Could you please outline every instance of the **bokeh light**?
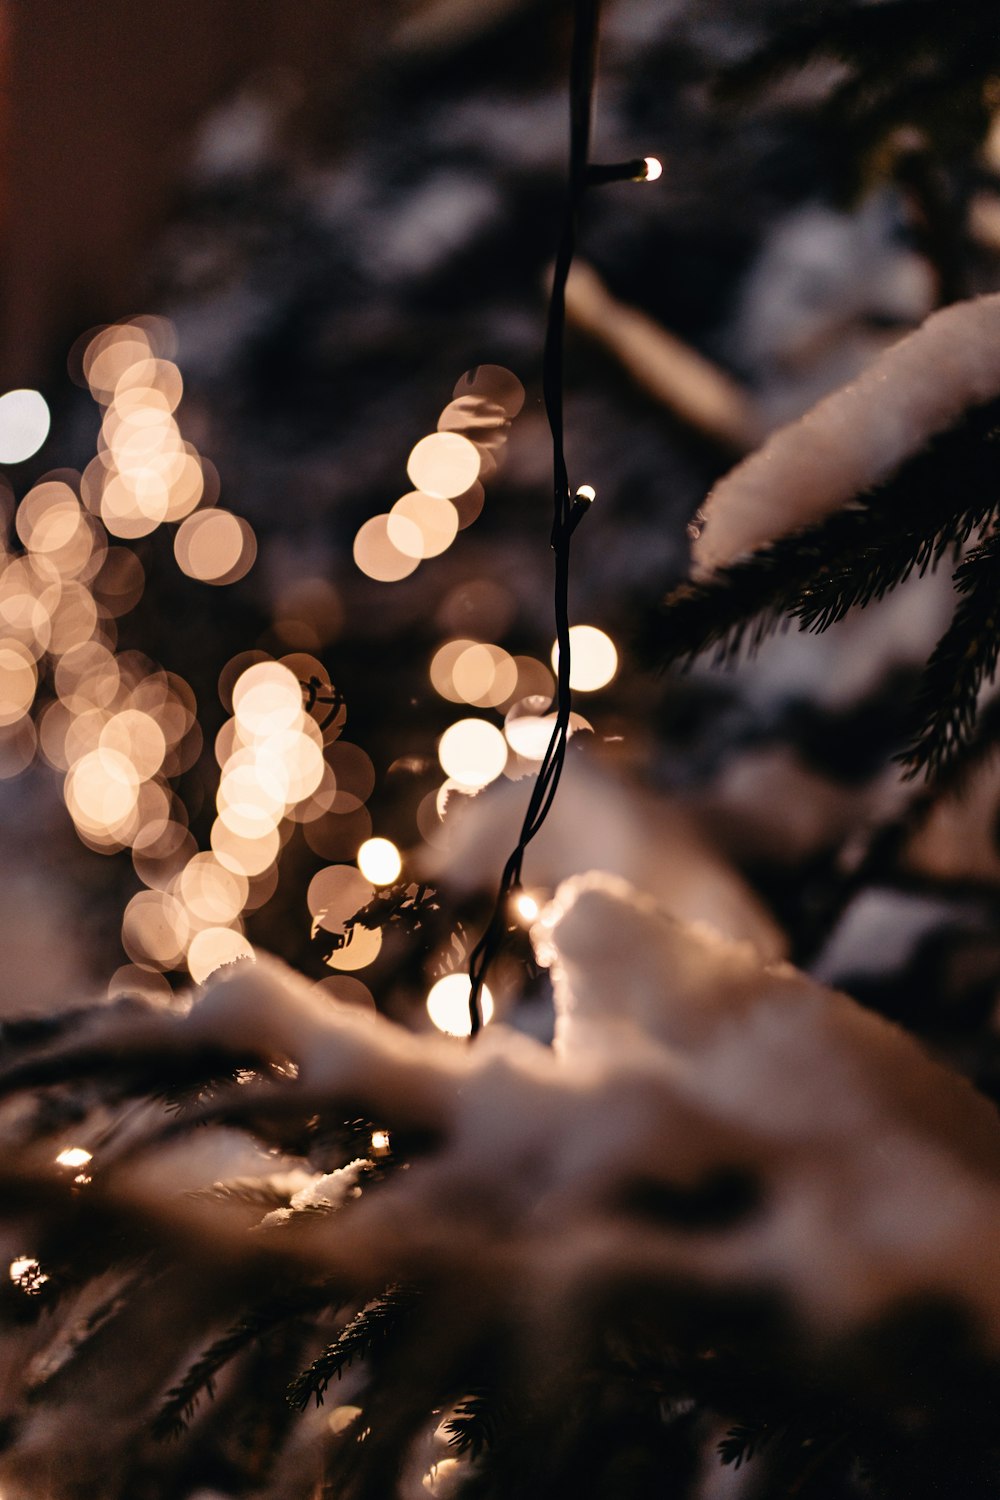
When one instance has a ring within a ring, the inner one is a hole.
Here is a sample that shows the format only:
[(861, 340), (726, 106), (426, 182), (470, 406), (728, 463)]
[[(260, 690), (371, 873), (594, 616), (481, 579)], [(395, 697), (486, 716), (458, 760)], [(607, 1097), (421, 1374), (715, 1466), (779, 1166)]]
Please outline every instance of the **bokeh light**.
[[(613, 680), (618, 668), (618, 654), (613, 642), (605, 632), (596, 627), (588, 625), (577, 625), (570, 628), (570, 687), (575, 690), (587, 692), (601, 689)], [(559, 654), (558, 641), (553, 645), (551, 658), (554, 671), (558, 672)]]
[(0, 463), (11, 464), (21, 463), (37, 452), (44, 443), (50, 429), (50, 415), (48, 405), (40, 392), (30, 389), (15, 389), (0, 396)]
[(354, 560), (361, 571), (374, 580), (384, 582), (395, 582), (407, 577), (419, 564), (423, 542), (420, 530), (413, 521), (404, 516), (397, 517), (392, 525), (395, 535), (404, 539), (407, 550), (402, 552), (389, 534), (390, 514), (383, 514), (371, 518), (362, 525), (355, 538), (353, 549)]
[[(401, 497), (392, 508), (387, 524), (388, 539), (403, 555), (410, 555), (414, 545), (418, 546), (417, 557), (423, 559), (438, 556), (450, 546), (458, 532), (458, 513), (451, 501), (415, 490)], [(419, 541), (414, 537), (414, 527)]]
[(412, 449), (407, 462), (407, 473), (416, 490), (435, 497), (450, 499), (466, 492), (479, 476), (481, 465), (481, 456), (472, 442), (456, 433), (438, 432), (421, 439)]
[(357, 925), (349, 930), (347, 941), (343, 947), (336, 948), (325, 958), (328, 966), (345, 971), (354, 971), (368, 966), (378, 957), (382, 944), (382, 932), (380, 928), (369, 929)]
[(307, 890), (307, 905), (316, 925), (331, 933), (340, 934), (344, 933), (344, 924), (374, 897), (374, 883), (356, 866), (345, 864), (326, 866), (314, 875)]
[(228, 927), (210, 927), (201, 930), (194, 936), (187, 954), (187, 961), (190, 974), (195, 983), (202, 984), (216, 969), (239, 960), (254, 959), (253, 945), (240, 933)]
[(484, 364), (472, 368), (461, 376), (454, 389), (454, 397), (479, 396), (500, 406), (510, 420), (516, 417), (522, 408), (525, 400), (525, 389), (520, 380), (509, 369), (491, 364)]
[(381, 837), (367, 839), (358, 850), (357, 863), (362, 875), (375, 886), (389, 885), (399, 877), (402, 866), (401, 856), (397, 847), (392, 841)]
[(174, 538), (175, 557), (182, 572), (197, 580), (217, 585), (236, 581), (248, 572), (256, 558), (256, 539), (247, 522), (227, 511), (210, 509), (196, 512), (183, 521)]
[[(432, 986), (426, 998), (426, 1008), (431, 1021), (438, 1030), (456, 1037), (468, 1036), (471, 1032), (471, 1020), (469, 1007), (471, 982), (467, 973), (452, 973), (441, 978)], [(484, 984), (480, 991), (480, 1004), (483, 1023), (487, 1025), (494, 1015), (494, 1001), (489, 987)]]
[(353, 1006), (361, 1010), (374, 1012), (376, 1008), (374, 997), (367, 985), (352, 974), (345, 973), (330, 975), (316, 982), (315, 989), (339, 1003)]
[(15, 723), (27, 713), (34, 699), (38, 678), (34, 659), (30, 651), (15, 638), (0, 639), (0, 725), (9, 725)]
[(479, 787), (487, 785), (502, 773), (507, 755), (507, 745), (501, 732), (491, 724), (479, 719), (463, 719), (450, 726), (441, 737), (438, 744), (438, 757), (445, 774), (465, 787)]

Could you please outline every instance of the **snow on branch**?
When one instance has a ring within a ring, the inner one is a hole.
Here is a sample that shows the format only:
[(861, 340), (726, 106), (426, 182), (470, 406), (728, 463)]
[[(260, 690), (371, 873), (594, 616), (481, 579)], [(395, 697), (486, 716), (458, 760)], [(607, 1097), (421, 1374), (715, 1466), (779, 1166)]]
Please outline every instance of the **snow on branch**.
[[(431, 1280), (479, 1299), (482, 1319), (512, 1314), (508, 1288), (518, 1287), (518, 1316), (591, 1318), (603, 1292), (623, 1295), (642, 1285), (698, 1286), (709, 1299), (771, 1289), (814, 1337), (849, 1340), (904, 1299), (942, 1295), (966, 1309), (986, 1347), (1000, 1350), (1000, 1299), (992, 1247), (1000, 1227), (1000, 1127), (994, 1110), (967, 1082), (930, 1058), (910, 1035), (784, 963), (763, 965), (751, 946), (672, 918), (620, 878), (594, 871), (565, 882), (532, 931), (539, 961), (552, 965), (557, 1009), (556, 1050), (496, 1026), (474, 1047), (408, 1033), (387, 1020), (357, 1017), (275, 963), (239, 965), (196, 997), (188, 1015), (139, 1027), (133, 1015), (109, 1015), (48, 1047), (33, 1074), (26, 1064), (6, 1074), (7, 1088), (75, 1075), (111, 1057), (120, 1070), (174, 1060), (185, 1047), (214, 1060), (246, 1057), (249, 1034), (258, 1064), (280, 1064), (258, 1079), (224, 1087), (169, 1131), (175, 1151), (199, 1120), (241, 1125), (273, 1148), (287, 1119), (360, 1108), (423, 1139), (407, 1171), (391, 1173), (334, 1213), (304, 1213), (294, 1235), (270, 1221), (264, 1241), (218, 1201), (192, 1204), (184, 1233), (204, 1241), (204, 1254), (255, 1262), (263, 1255), (358, 1286)], [(176, 1236), (179, 1204), (162, 1185), (162, 1128), (147, 1130), (104, 1174), (94, 1161), (94, 1201), (118, 1201)]]
[(702, 510), (700, 531), (693, 545), (693, 573), (704, 580), (745, 554), (791, 532), (811, 526), (882, 481), (933, 438), (953, 425), (967, 409), (993, 401), (1000, 393), (1000, 293), (964, 301), (935, 313), (918, 329), (886, 350), (854, 382), (830, 395), (794, 423), (773, 434), (762, 447), (723, 478), (710, 493)]

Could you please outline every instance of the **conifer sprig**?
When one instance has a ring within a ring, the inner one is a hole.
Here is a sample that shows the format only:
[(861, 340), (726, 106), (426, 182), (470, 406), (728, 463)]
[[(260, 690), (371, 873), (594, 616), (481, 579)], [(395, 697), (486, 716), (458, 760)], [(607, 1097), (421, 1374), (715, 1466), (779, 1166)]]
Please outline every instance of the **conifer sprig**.
[(342, 1304), (342, 1298), (330, 1285), (291, 1288), (285, 1293), (251, 1310), (204, 1350), (178, 1383), (167, 1394), (153, 1422), (154, 1435), (161, 1438), (178, 1436), (192, 1419), (203, 1396), (213, 1397), (216, 1377), (242, 1351), (274, 1329), (292, 1320)]
[(388, 1289), (368, 1304), (348, 1322), (339, 1335), (317, 1359), (290, 1384), (287, 1398), (291, 1405), (304, 1410), (312, 1399), (321, 1406), (328, 1386), (357, 1360), (365, 1360), (388, 1348), (406, 1324), (417, 1299), (417, 1294), (409, 1287), (395, 1286)]
[(954, 765), (973, 737), (979, 694), (984, 683), (994, 677), (1000, 652), (1000, 533), (994, 533), (974, 550), (956, 572), (955, 583), (962, 597), (951, 623), (928, 662), (919, 696), (920, 726), (910, 747), (900, 758), (911, 777), (926, 769), (933, 777)]
[[(675, 589), (646, 633), (643, 648), (665, 664), (689, 660), (714, 647), (717, 661), (731, 659), (743, 647), (751, 651), (784, 622), (795, 622), (800, 630), (823, 632), (850, 612), (882, 598), (912, 574), (935, 569), (950, 551), (955, 553), (997, 514), (995, 488), (1000, 467), (1000, 400), (972, 409), (957, 426), (937, 438), (883, 482), (822, 521), (785, 536), (718, 571), (707, 582), (686, 582)], [(979, 690), (997, 669), (999, 610), (995, 603), (1000, 576), (995, 537), (977, 546), (953, 576), (960, 600), (952, 623), (930, 658), (918, 702), (918, 729), (902, 760), (911, 776), (925, 770), (933, 778), (957, 769), (974, 734)]]

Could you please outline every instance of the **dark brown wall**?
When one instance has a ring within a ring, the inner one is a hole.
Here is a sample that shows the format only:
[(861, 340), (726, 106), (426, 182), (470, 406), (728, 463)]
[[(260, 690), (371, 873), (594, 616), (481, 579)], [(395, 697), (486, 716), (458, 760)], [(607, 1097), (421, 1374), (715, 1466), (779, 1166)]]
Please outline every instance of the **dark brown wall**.
[(135, 309), (132, 298), (145, 247), (164, 215), (191, 128), (209, 105), (260, 68), (287, 67), (312, 91), (330, 99), (380, 43), (397, 11), (394, 0), (41, 0), (0, 0), (0, 42), (5, 77), (0, 119), (3, 191), (0, 197), (0, 389), (39, 381), (76, 331)]

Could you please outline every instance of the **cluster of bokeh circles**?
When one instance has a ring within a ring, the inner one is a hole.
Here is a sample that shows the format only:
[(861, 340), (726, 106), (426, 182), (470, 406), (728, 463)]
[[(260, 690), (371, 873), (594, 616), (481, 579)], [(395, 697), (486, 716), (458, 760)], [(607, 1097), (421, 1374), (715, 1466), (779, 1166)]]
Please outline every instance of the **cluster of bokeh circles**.
[[(354, 558), (361, 571), (378, 582), (393, 583), (411, 575), (421, 561), (441, 555), (460, 531), (478, 518), (484, 502), (483, 485), (498, 469), (512, 421), (524, 405), (525, 391), (515, 374), (498, 365), (481, 365), (461, 376), (434, 432), (420, 439), (410, 452), (406, 471), (413, 487), (387, 512), (365, 522), (355, 537)], [(553, 643), (548, 663), (534, 656), (512, 654), (484, 630), (477, 634), (467, 620), (465, 634), (451, 634), (433, 651), (429, 679), (441, 699), (473, 709), (450, 724), (438, 738), (437, 756), (445, 781), (423, 799), (416, 818), (422, 837), (432, 843), (442, 836), (441, 822), (452, 794), (475, 794), (503, 775), (514, 780), (538, 771), (553, 734), (559, 651)], [(610, 636), (596, 625), (582, 624), (570, 628), (571, 689), (594, 693), (610, 683), (618, 671), (618, 653)], [(468, 1031), (468, 977), (457, 972), (444, 974), (427, 996), (427, 1009), (435, 1025), (460, 1035)], [(343, 877), (328, 911), (339, 914), (363, 891)], [(378, 936), (365, 933), (354, 952), (355, 968), (373, 960), (378, 951)], [(581, 714), (571, 713), (570, 732), (593, 728)], [(486, 1020), (492, 1010), (492, 998), (486, 990), (481, 997)], [(329, 895), (326, 883), (317, 882), (314, 900)], [(490, 588), (482, 579), (469, 585), (472, 593)], [(585, 486), (578, 494), (593, 501), (595, 491)]]
[(169, 355), (176, 351), (173, 330), (167, 319), (147, 315), (90, 332), (78, 343), (70, 358), (71, 371), (82, 379), (103, 410), (97, 453), (80, 478), (81, 499), (112, 535), (129, 541), (148, 535), (164, 522), (179, 523), (173, 546), (180, 569), (197, 580), (217, 585), (235, 582), (249, 571), (256, 557), (256, 537), (246, 520), (216, 506), (218, 482), (214, 469), (183, 436), (174, 415), (184, 390), (180, 371)]
[[(77, 834), (86, 847), (107, 855), (129, 849), (143, 889), (127, 906), (122, 926), (123, 944), (133, 963), (120, 968), (111, 988), (169, 988), (161, 973), (186, 967), (196, 979), (246, 947), (239, 916), (260, 893), (251, 883), (259, 871), (242, 869), (223, 853), (197, 851), (175, 783), (197, 760), (203, 747), (194, 694), (182, 677), (162, 669), (139, 651), (118, 649), (118, 619), (137, 607), (146, 583), (144, 567), (130, 544), (166, 523), (175, 523), (174, 555), (186, 575), (213, 586), (235, 582), (253, 565), (257, 545), (247, 521), (219, 508), (216, 471), (183, 436), (176, 415), (183, 391), (171, 325), (163, 318), (144, 316), (90, 331), (71, 350), (70, 370), (102, 409), (96, 455), (82, 472), (55, 469), (32, 486), (16, 506), (6, 487), (0, 494), (4, 523), (0, 528), (0, 777), (14, 777), (38, 756), (62, 775), (63, 796)], [(48, 407), (38, 392), (17, 391), (0, 398), (0, 463), (21, 463), (41, 446), (49, 430)]]
[[(96, 455), (83, 471), (51, 471), (15, 504), (9, 490), (0, 492), (7, 524), (0, 528), (0, 777), (14, 776), (39, 756), (62, 776), (63, 797), (78, 836), (89, 849), (109, 855), (128, 850), (141, 888), (127, 903), (120, 930), (128, 959), (111, 979), (110, 991), (170, 992), (170, 973), (202, 981), (220, 965), (253, 953), (244, 923), (275, 894), (281, 850), (296, 826), (321, 864), (308, 886), (307, 901), (314, 932), (330, 934), (328, 989), (345, 1001), (374, 1003), (360, 975), (382, 952), (383, 932), (349, 920), (402, 873), (402, 855), (389, 839), (373, 836), (368, 806), (376, 771), (364, 748), (341, 738), (346, 714), (319, 659), (310, 653), (336, 630), (339, 604), (327, 579), (300, 579), (275, 602), (274, 634), (295, 648), (279, 660), (259, 650), (242, 652), (223, 668), (218, 691), (229, 716), (214, 742), (219, 777), (208, 848), (198, 848), (177, 784), (204, 751), (195, 698), (188, 683), (136, 650), (119, 650), (117, 621), (137, 606), (147, 580), (132, 544), (164, 524), (174, 526), (173, 555), (184, 574), (206, 585), (226, 585), (244, 576), (256, 557), (256, 541), (247, 521), (221, 508), (215, 469), (183, 435), (177, 413), (183, 390), (171, 325), (160, 317), (140, 317), (92, 331), (74, 346), (69, 367), (102, 409)], [(406, 466), (413, 487), (387, 513), (364, 524), (355, 539), (354, 560), (373, 579), (396, 582), (445, 549), (483, 510), (485, 481), (494, 474), (525, 391), (512, 372), (487, 364), (465, 373), (433, 432), (414, 446)], [(416, 817), (420, 834), (433, 841), (449, 795), (536, 771), (552, 733), (556, 661), (509, 653), (468, 617), (463, 635), (451, 632), (433, 653), (429, 677), (439, 697), (466, 709), (437, 741), (443, 784), (425, 797)], [(38, 392), (12, 392), (0, 403), (0, 462), (20, 462), (45, 441), (49, 412)], [(614, 644), (594, 626), (573, 629), (572, 685), (585, 692), (604, 686), (618, 669)], [(447, 972), (428, 988), (427, 1010), (434, 1025), (459, 1034), (468, 1027), (468, 977)], [(496, 585), (473, 580), (466, 592), (500, 593)], [(591, 727), (574, 714), (572, 728)]]
[(420, 439), (412, 448), (407, 463), (407, 474), (413, 488), (401, 496), (389, 511), (370, 518), (360, 528), (354, 540), (354, 558), (358, 568), (370, 578), (383, 582), (396, 582), (412, 574), (422, 561), (445, 553), (458, 533), (478, 519), (484, 504), (484, 483), (498, 470), (511, 422), (523, 406), (526, 391), (513, 373), (497, 365), (481, 365), (465, 373), (456, 384), (453, 398), (440, 414), (436, 431)]
[[(208, 851), (199, 851), (183, 820), (166, 820), (146, 826), (132, 852), (137, 872), (147, 888), (130, 901), (123, 924), (123, 945), (139, 967), (156, 970), (186, 969), (199, 982), (220, 965), (254, 953), (242, 927), (245, 914), (262, 906), (275, 892), (280, 851), (295, 823), (312, 824), (339, 807), (352, 813), (364, 805), (356, 790), (361, 762), (372, 765), (361, 748), (338, 743), (342, 718), (334, 717), (326, 724), (306, 707), (300, 671), (319, 681), (323, 669), (316, 659), (297, 654), (278, 661), (253, 651), (228, 663), (219, 688), (232, 712), (215, 739), (215, 753), (220, 772)], [(339, 788), (335, 767), (339, 758), (347, 786)], [(375, 784), (373, 767), (365, 791)]]

